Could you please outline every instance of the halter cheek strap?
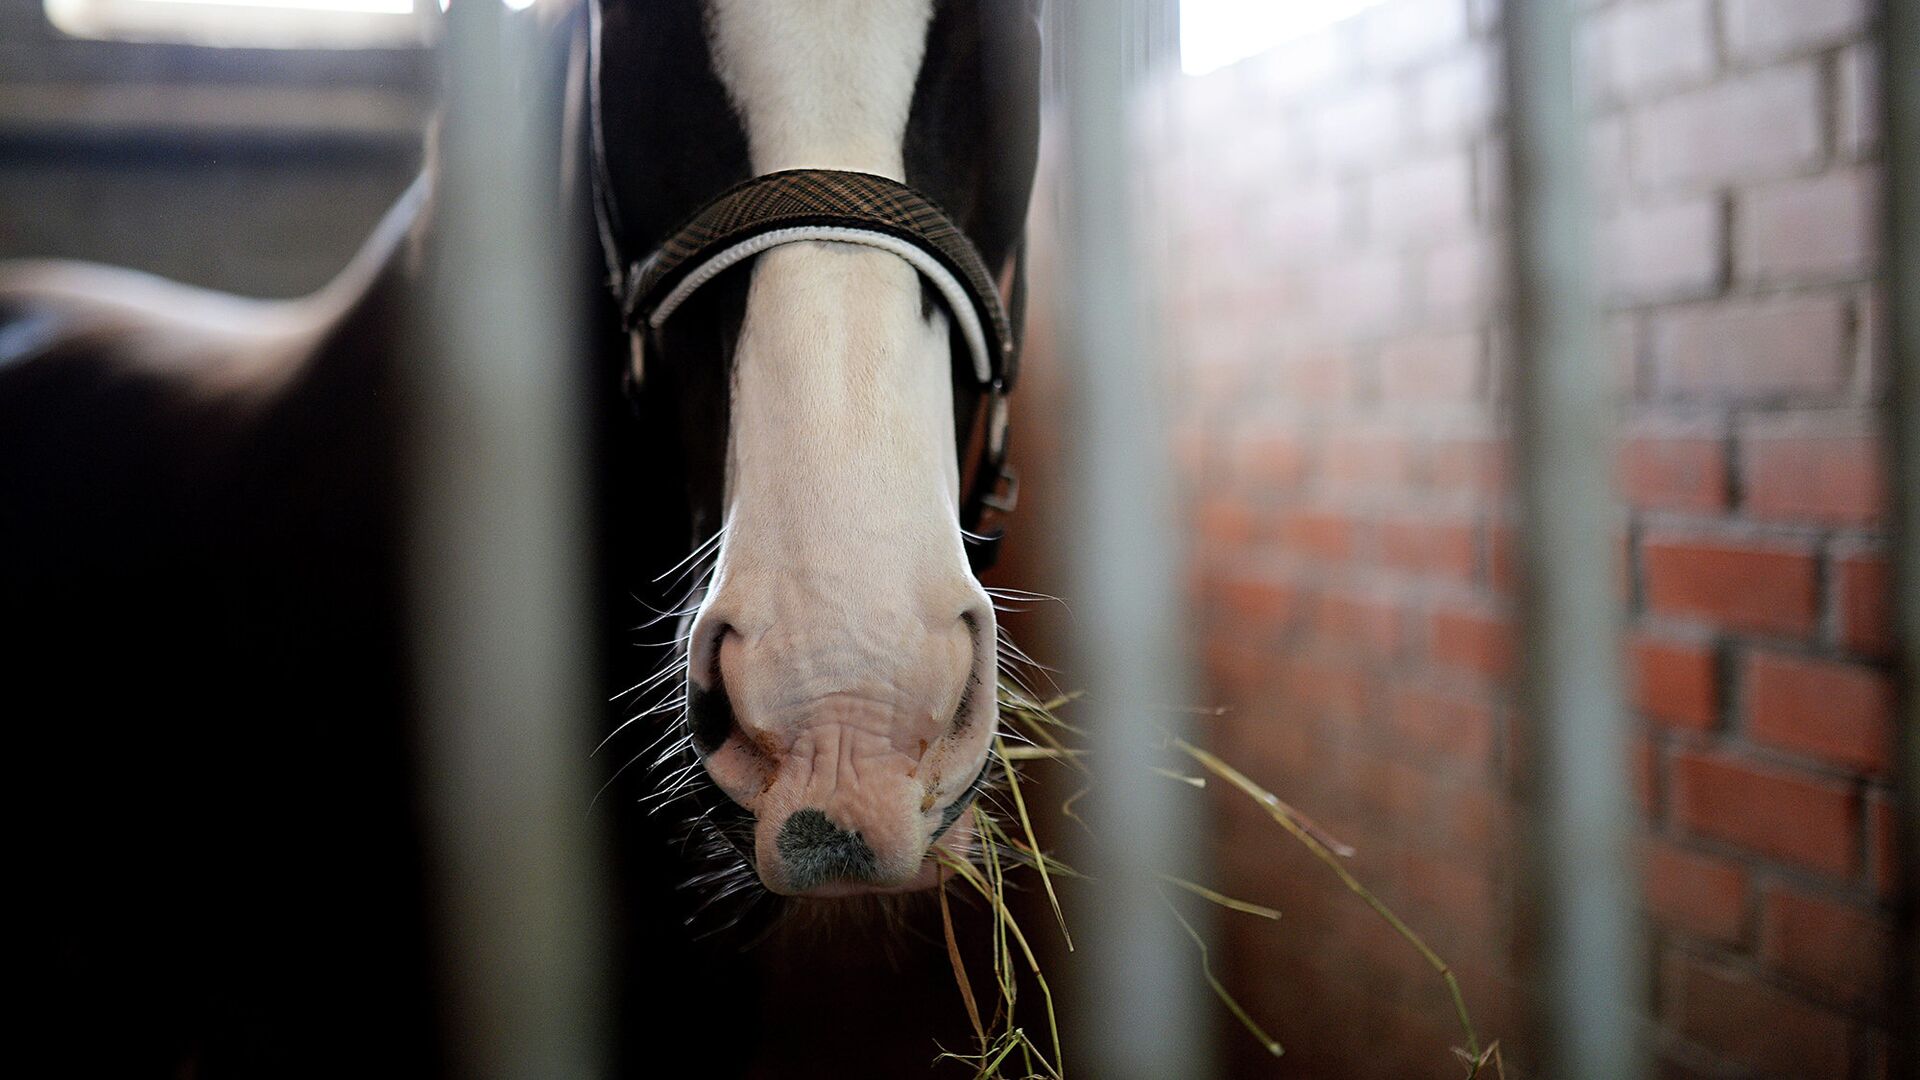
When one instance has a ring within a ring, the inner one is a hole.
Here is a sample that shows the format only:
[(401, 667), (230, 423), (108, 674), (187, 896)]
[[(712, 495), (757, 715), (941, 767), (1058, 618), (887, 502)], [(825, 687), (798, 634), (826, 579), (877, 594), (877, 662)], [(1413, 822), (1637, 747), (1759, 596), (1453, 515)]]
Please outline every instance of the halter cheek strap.
[(1010, 512), (1017, 498), (1017, 478), (1007, 463), (1007, 396), (1018, 370), (1018, 321), (1024, 302), (1024, 258), (1016, 259), (1011, 316), (985, 263), (970, 240), (930, 198), (903, 183), (873, 174), (823, 169), (801, 169), (765, 174), (728, 190), (701, 209), (644, 260), (625, 268), (617, 282), (626, 328), (657, 352), (663, 325), (693, 293), (727, 269), (776, 246), (811, 241), (853, 243), (887, 251), (910, 263), (942, 297), (968, 350), (972, 375), (983, 393), (984, 427), (981, 460), (960, 508), (962, 525), (970, 534), (969, 558), (978, 572), (995, 561), (1003, 529), (982, 527), (988, 511)]

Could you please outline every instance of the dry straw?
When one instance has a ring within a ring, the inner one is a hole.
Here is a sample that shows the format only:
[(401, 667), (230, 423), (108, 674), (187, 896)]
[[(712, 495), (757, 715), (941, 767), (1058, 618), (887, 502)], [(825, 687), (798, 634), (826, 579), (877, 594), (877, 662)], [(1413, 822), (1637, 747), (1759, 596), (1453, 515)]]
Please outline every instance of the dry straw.
[[(1025, 762), (1050, 761), (1085, 775), (1084, 751), (1072, 745), (1082, 734), (1058, 715), (1075, 694), (1044, 701), (1004, 684), (1000, 696), (1003, 735), (995, 743), (1012, 812), (1006, 823), (982, 806), (974, 807), (974, 858), (962, 858), (941, 846), (934, 852), (942, 868), (939, 898), (945, 942), (958, 990), (976, 1041), (973, 1053), (943, 1051), (937, 1060), (958, 1062), (971, 1069), (976, 1080), (1067, 1080), (1053, 994), (1032, 945), (1006, 902), (1009, 875), (1030, 872), (1037, 877), (1069, 952), (1074, 948), (1056, 890), (1057, 879), (1086, 879), (1039, 847), (1018, 768)], [(1188, 761), (1208, 775), (1190, 775), (1169, 767), (1155, 767), (1156, 774), (1193, 787), (1205, 787), (1209, 774), (1252, 799), (1288, 834), (1328, 867), (1344, 887), (1381, 916), (1435, 971), (1448, 993), (1466, 1045), (1454, 1049), (1467, 1079), (1503, 1075), (1498, 1042), (1481, 1045), (1455, 974), (1436, 952), (1343, 864), (1355, 853), (1297, 810), (1212, 753), (1169, 734), (1162, 743), (1173, 762)], [(993, 987), (990, 1010), (983, 1010), (966, 969), (955, 928), (948, 890), (957, 886), (982, 899), (991, 912)], [(1271, 1055), (1280, 1056), (1284, 1048), (1242, 1005), (1214, 973), (1206, 940), (1162, 888), (1162, 899), (1172, 917), (1195, 944), (1203, 975), (1224, 1006)], [(1172, 875), (1162, 875), (1163, 884), (1240, 914), (1277, 921), (1281, 912)], [(1042, 1015), (1017, 1010), (1022, 968), (1040, 990)], [(1060, 805), (1061, 814), (1085, 827), (1072, 806), (1087, 791), (1083, 786)]]

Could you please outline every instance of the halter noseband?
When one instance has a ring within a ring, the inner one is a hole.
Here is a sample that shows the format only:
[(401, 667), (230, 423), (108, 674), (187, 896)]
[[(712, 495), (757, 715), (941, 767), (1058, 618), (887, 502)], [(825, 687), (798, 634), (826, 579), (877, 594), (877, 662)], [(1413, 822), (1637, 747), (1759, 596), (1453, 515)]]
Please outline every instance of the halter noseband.
[[(874, 174), (826, 169), (795, 169), (758, 176), (724, 192), (694, 214), (645, 259), (623, 267), (616, 258), (616, 285), (626, 329), (659, 352), (663, 325), (693, 292), (727, 269), (775, 246), (808, 241), (832, 241), (874, 247), (906, 260), (940, 293), (970, 354), (972, 374), (981, 391), (986, 420), (978, 469), (960, 507), (961, 525), (971, 534), (968, 559), (978, 573), (994, 563), (1004, 529), (982, 527), (988, 512), (1010, 513), (1018, 497), (1017, 477), (1006, 461), (1008, 428), (1007, 397), (1017, 371), (1024, 288), (1024, 259), (1016, 255), (1011, 304), (1003, 303), (993, 275), (971, 241), (933, 200), (903, 183)], [(603, 231), (608, 193), (601, 192)]]

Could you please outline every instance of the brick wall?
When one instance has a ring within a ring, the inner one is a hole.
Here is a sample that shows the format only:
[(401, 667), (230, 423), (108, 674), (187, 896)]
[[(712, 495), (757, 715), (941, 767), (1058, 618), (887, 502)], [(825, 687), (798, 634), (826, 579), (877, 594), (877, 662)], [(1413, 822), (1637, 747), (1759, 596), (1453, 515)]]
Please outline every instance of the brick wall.
[[(1876, 153), (1873, 31), (1865, 0), (1605, 0), (1588, 4), (1583, 36), (1598, 108), (1592, 126), (1612, 358), (1623, 386), (1618, 462), (1628, 663), (1658, 1050), (1665, 1076), (1869, 1077), (1882, 1068), (1892, 815), (1881, 366), (1874, 344)], [(1354, 865), (1458, 967), (1482, 1030), (1523, 1041), (1511, 951), (1511, 811), (1506, 795), (1514, 652), (1512, 515), (1504, 425), (1509, 354), (1497, 315), (1502, 146), (1493, 0), (1394, 0), (1385, 6), (1221, 72), (1176, 83), (1166, 123), (1146, 126), (1173, 233), (1167, 288), (1179, 450), (1187, 478), (1197, 656), (1210, 698), (1231, 708), (1212, 733), (1219, 746), (1360, 849)], [(1224, 920), (1230, 981), (1289, 1046), (1277, 1069), (1243, 1039), (1228, 1037), (1244, 1075), (1396, 1078), (1453, 1075), (1448, 1005), (1431, 971), (1248, 806), (1221, 796), (1217, 851), (1227, 889), (1283, 908), (1279, 926)]]

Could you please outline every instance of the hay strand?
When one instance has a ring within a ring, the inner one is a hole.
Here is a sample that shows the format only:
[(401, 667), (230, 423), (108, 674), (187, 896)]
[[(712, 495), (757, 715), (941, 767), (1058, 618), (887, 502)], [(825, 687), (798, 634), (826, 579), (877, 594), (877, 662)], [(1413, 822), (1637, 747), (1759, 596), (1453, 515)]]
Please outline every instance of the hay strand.
[(1224, 908), (1273, 920), (1279, 920), (1281, 912), (1272, 908), (1231, 897), (1202, 885), (1173, 875), (1161, 873), (1159, 877), (1166, 882), (1188, 891)]
[(1281, 1043), (1268, 1034), (1237, 1000), (1213, 972), (1210, 962), (1210, 950), (1202, 937), (1186, 918), (1182, 915), (1162, 890), (1159, 897), (1199, 950), (1203, 974), (1216, 995), (1232, 1014), (1262, 1045), (1273, 1056), (1277, 1057), (1285, 1053)]
[(1422, 938), (1344, 866), (1342, 860), (1351, 857), (1353, 849), (1333, 839), (1272, 794), (1219, 758), (1177, 737), (1170, 743), (1268, 809), (1269, 815), (1334, 872), (1344, 886), (1380, 915), (1400, 937), (1407, 941), (1442, 978), (1467, 1041), (1466, 1052), (1470, 1063), (1469, 1079), (1478, 1075), (1483, 1053), (1457, 979), (1451, 968)]
[[(1033, 830), (1022, 792), (1016, 769), (1010, 765), (1005, 769), (1007, 781), (1027, 843), (1054, 915), (1059, 926), (1068, 952), (1074, 951), (1072, 939), (1047, 867), (1048, 860), (1041, 852)], [(996, 738), (995, 745), (1004, 757), (1005, 747), (1003, 740)]]
[[(1069, 951), (1074, 947), (1053, 878), (1090, 880), (1041, 850), (1016, 764), (1029, 761), (1052, 761), (1087, 774), (1086, 752), (1065, 741), (1082, 733), (1054, 712), (1080, 695), (1065, 693), (1045, 702), (1003, 683), (1000, 698), (1004, 734), (995, 737), (995, 750), (1002, 760), (1017, 833), (980, 807), (973, 810), (978, 863), (938, 846), (932, 851), (940, 866), (940, 903), (948, 956), (979, 1047), (978, 1054), (941, 1053), (938, 1058), (964, 1062), (974, 1069), (974, 1080), (1008, 1080), (1001, 1068), (1017, 1071), (1024, 1064), (1023, 1080), (1066, 1080), (1053, 994), (1030, 943), (1006, 903), (1009, 874), (1029, 865), (1036, 871)], [(1171, 767), (1149, 766), (1154, 774), (1196, 788), (1207, 787), (1209, 777), (1220, 779), (1260, 806), (1278, 825), (1332, 870), (1343, 886), (1374, 910), (1441, 977), (1467, 1046), (1453, 1049), (1471, 1080), (1488, 1073), (1505, 1080), (1498, 1040), (1482, 1048), (1455, 973), (1417, 933), (1343, 865), (1355, 852), (1301, 812), (1217, 756), (1170, 734), (1161, 746), (1199, 764), (1203, 774), (1194, 776)], [(1206, 941), (1164, 888), (1170, 886), (1237, 913), (1278, 921), (1281, 911), (1234, 897), (1197, 882), (1162, 873), (1158, 895), (1199, 952), (1200, 968), (1215, 996), (1268, 1053), (1278, 1057), (1285, 1051), (1215, 975)], [(998, 997), (990, 1020), (984, 1017), (966, 974), (946, 890), (953, 881), (962, 882), (986, 901), (993, 915), (990, 948)], [(1041, 1048), (1016, 1021), (1017, 965), (1023, 963), (1039, 989), (1046, 1012), (1051, 1054)], [(1082, 787), (1060, 803), (1061, 815), (1091, 830), (1073, 807), (1090, 789)]]

